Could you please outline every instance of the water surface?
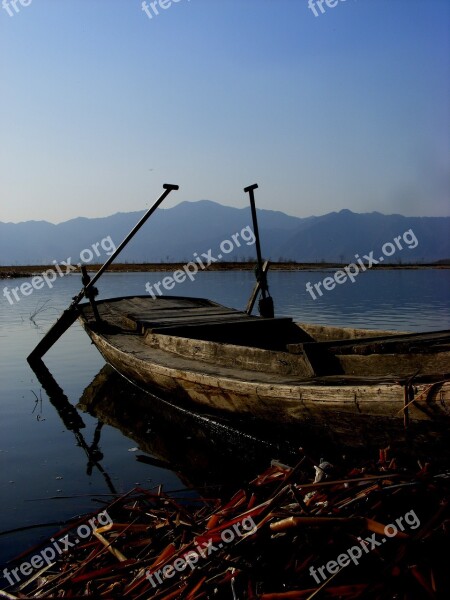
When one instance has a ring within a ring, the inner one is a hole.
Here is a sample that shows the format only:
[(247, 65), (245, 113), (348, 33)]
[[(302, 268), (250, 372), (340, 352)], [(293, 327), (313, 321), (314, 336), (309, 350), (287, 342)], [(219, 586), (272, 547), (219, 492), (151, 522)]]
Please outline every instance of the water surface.
[[(141, 422), (130, 421), (125, 410), (137, 400), (132, 388), (116, 385), (115, 414), (107, 416), (111, 425), (99, 423), (98, 414), (93, 416), (80, 411), (81, 425), (74, 430), (67, 427), (26, 361), (27, 355), (80, 288), (79, 277), (71, 275), (56, 282), (53, 288), (36, 291), (11, 306), (3, 296), (0, 303), (1, 330), (0, 481), (1, 498), (0, 533), (34, 524), (59, 522), (98, 507), (112, 488), (121, 494), (137, 484), (149, 487), (163, 482), (167, 490), (218, 482), (224, 477), (226, 464), (237, 483), (243, 473), (238, 458), (247, 454), (253, 461), (258, 452), (258, 442), (250, 438), (239, 438), (223, 427), (194, 419), (182, 425), (169, 418), (142, 416)], [(354, 284), (341, 285), (314, 301), (305, 289), (306, 282), (316, 283), (327, 275), (324, 271), (306, 272), (274, 272), (268, 277), (278, 316), (293, 316), (298, 321), (346, 326), (417, 331), (450, 329), (450, 270), (393, 270), (367, 272), (360, 275)], [(76, 405), (89, 385), (105, 364), (77, 322), (45, 356), (46, 364), (71, 405)], [(241, 310), (245, 306), (255, 278), (251, 272), (209, 272), (198, 274), (196, 281), (178, 285), (171, 294), (204, 297)], [(145, 282), (155, 283), (171, 273), (104, 274), (99, 282), (100, 298), (144, 293)], [(0, 535), (0, 563), (54, 532), (55, 526)], [(3, 286), (17, 287), (25, 280), (4, 280)], [(152, 462), (136, 461), (137, 454), (157, 458)], [(264, 457), (274, 451), (261, 446), (260, 456)], [(115, 428), (119, 420), (123, 430)]]

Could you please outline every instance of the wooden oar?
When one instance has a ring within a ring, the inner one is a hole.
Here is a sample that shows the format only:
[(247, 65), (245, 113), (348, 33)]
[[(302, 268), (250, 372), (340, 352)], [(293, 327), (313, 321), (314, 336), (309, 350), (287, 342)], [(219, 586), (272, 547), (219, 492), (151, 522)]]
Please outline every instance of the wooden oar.
[(258, 188), (258, 184), (254, 184), (244, 188), (244, 193), (249, 193), (249, 197), (252, 217), (255, 240), (255, 244), (257, 253), (258, 270), (257, 279), (260, 284), (260, 288), (262, 297), (259, 302), (259, 311), (261, 316), (265, 318), (274, 318), (274, 309), (273, 300), (269, 293), (267, 281), (267, 271), (264, 272), (257, 218), (256, 208), (254, 194), (254, 190)]
[(73, 300), (70, 306), (65, 310), (61, 316), (37, 345), (27, 358), (28, 362), (32, 363), (41, 358), (65, 332), (71, 326), (78, 316), (77, 306), (89, 290), (137, 232), (155, 211), (162, 202), (172, 190), (178, 190), (180, 186), (171, 184), (163, 184), (164, 191), (158, 199), (153, 205), (144, 215), (95, 275)]

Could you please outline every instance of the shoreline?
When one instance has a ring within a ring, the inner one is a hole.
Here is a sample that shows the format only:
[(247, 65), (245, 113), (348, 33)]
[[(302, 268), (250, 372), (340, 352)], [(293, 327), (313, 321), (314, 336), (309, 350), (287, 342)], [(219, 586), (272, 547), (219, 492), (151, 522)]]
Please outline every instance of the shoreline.
[[(107, 272), (114, 273), (157, 272), (172, 272), (182, 268), (187, 263), (176, 262), (174, 263), (119, 263), (110, 265)], [(349, 263), (322, 262), (318, 263), (286, 262), (270, 262), (270, 271), (321, 271), (333, 269), (342, 269)], [(33, 277), (50, 269), (55, 270), (55, 264), (50, 265), (40, 265), (0, 266), (0, 279), (9, 279)], [(400, 264), (385, 264), (379, 265), (373, 265), (370, 270), (414, 270), (437, 269), (450, 269), (450, 263), (422, 263)], [(253, 271), (256, 267), (256, 261), (250, 262), (220, 262), (211, 264), (205, 271)], [(89, 272), (95, 272), (103, 265), (99, 264), (88, 264), (87, 268)], [(77, 274), (81, 272), (79, 267), (71, 274)]]

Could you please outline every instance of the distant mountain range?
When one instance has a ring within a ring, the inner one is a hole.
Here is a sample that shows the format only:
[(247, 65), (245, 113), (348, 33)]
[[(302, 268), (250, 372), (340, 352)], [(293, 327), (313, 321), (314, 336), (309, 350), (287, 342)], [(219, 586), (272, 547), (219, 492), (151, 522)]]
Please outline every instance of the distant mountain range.
[[(355, 259), (355, 254), (362, 256), (373, 251), (376, 258), (380, 256), (383, 245), (411, 230), (408, 240), (416, 239), (418, 243), (399, 241), (403, 248), (384, 258), (385, 263), (428, 263), (450, 258), (450, 217), (407, 217), (400, 215), (384, 215), (377, 212), (358, 214), (346, 209), (317, 217), (298, 218), (276, 211), (259, 209), (258, 216), (264, 257), (274, 261), (285, 260), (304, 262), (350, 262)], [(217, 255), (220, 243), (251, 224), (250, 209), (227, 207), (211, 201), (204, 200), (196, 202), (183, 202), (171, 209), (159, 209), (125, 249), (117, 260), (121, 262), (175, 262), (191, 260), (195, 251), (200, 255), (210, 249)], [(145, 212), (116, 213), (104, 218), (77, 218), (56, 225), (45, 221), (30, 221), (19, 223), (0, 223), (0, 265), (12, 265), (50, 264), (72, 257), (72, 264), (79, 262), (80, 252), (109, 236), (117, 246)], [(255, 247), (244, 243), (223, 257), (228, 260), (244, 260), (255, 257)], [(105, 250), (98, 246), (101, 255), (91, 262), (102, 262), (106, 259)], [(85, 253), (84, 261), (88, 262), (89, 253)], [(104, 242), (105, 249), (110, 250), (111, 246)], [(388, 255), (393, 248), (386, 246)]]

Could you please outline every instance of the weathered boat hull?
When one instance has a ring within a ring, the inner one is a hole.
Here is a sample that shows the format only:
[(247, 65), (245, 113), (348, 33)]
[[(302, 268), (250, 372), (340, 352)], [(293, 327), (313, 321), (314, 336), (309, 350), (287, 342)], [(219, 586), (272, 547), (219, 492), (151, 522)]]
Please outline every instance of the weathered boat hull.
[[(83, 326), (107, 362), (129, 380), (176, 403), (189, 403), (221, 413), (233, 414), (289, 426), (296, 426), (325, 435), (338, 443), (349, 446), (398, 444), (412, 439), (417, 444), (437, 444), (446, 450), (450, 420), (450, 383), (447, 379), (408, 383), (391, 376), (367, 378), (342, 375), (309, 378), (294, 376), (287, 373), (276, 376), (269, 372), (251, 371), (242, 367), (233, 368), (226, 363), (227, 352), (234, 353), (230, 344), (188, 339), (180, 336), (176, 339), (191, 344), (191, 357), (182, 356), (180, 348), (166, 349), (173, 336), (165, 336), (162, 348), (155, 343), (156, 333), (120, 330), (120, 332), (97, 329), (88, 319), (87, 311), (80, 316)], [(225, 357), (224, 364), (204, 359), (205, 348), (211, 350), (209, 343)], [(203, 360), (195, 360), (196, 346)], [(285, 365), (285, 370), (293, 369), (292, 365)], [(409, 427), (405, 430), (405, 415)]]
[[(108, 363), (128, 379), (154, 393), (166, 397), (172, 402), (184, 404), (191, 402), (208, 410), (214, 409), (219, 413), (239, 415), (286, 427), (298, 426), (298, 440), (304, 440), (304, 434), (325, 436), (329, 442), (344, 447), (398, 447), (412, 443), (416, 449), (420, 445), (426, 454), (428, 447), (430, 453), (444, 452), (450, 455), (448, 440), (449, 421), (447, 413), (443, 418), (441, 407), (450, 406), (450, 386), (445, 384), (431, 395), (424, 408), (419, 404), (411, 408), (409, 427), (405, 430), (403, 419), (403, 389), (398, 385), (328, 387), (304, 386), (301, 390), (292, 387), (276, 388), (257, 384), (242, 386), (235, 382), (216, 381), (205, 376), (198, 378), (189, 373), (169, 372), (158, 364), (142, 364), (139, 359), (130, 360), (104, 342), (99, 336), (92, 334), (92, 339)], [(417, 394), (423, 394), (429, 391), (430, 385), (418, 385), (416, 389)]]

